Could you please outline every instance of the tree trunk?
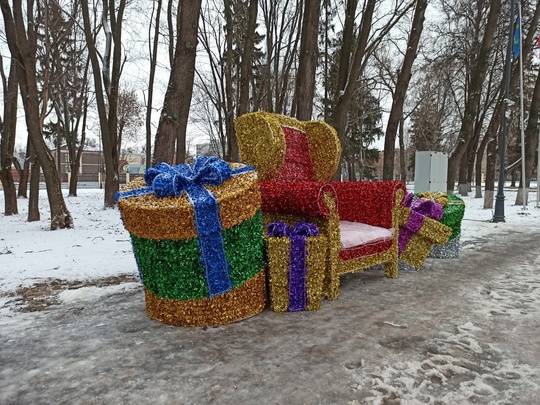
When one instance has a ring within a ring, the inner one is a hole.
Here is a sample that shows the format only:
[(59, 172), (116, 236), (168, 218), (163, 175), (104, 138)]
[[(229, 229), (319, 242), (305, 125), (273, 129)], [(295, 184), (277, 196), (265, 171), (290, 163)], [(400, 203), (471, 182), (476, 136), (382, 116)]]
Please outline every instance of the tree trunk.
[(28, 215), (27, 222), (40, 221), (39, 202), (40, 176), (40, 167), (39, 160), (35, 156), (31, 167), (30, 191), (28, 211)]
[(399, 129), (399, 139), (400, 161), (400, 180), (406, 183), (406, 160), (405, 156), (404, 135), (404, 117), (402, 116), (400, 120)]
[[(61, 184), (53, 157), (42, 136), (42, 122), (40, 116), (40, 99), (37, 85), (35, 40), (37, 33), (31, 30), (36, 29), (35, 25), (31, 23), (27, 34), (24, 23), (24, 19), (20, 0), (14, 0), (14, 11), (13, 16), (7, 0), (0, 0), (0, 4), (4, 18), (6, 35), (12, 57), (18, 61), (18, 72), (19, 84), (25, 112), (25, 117), (27, 128), (33, 149), (43, 170), (51, 214), (51, 230), (62, 228), (69, 228), (73, 226), (73, 220), (65, 204), (61, 189)], [(28, 15), (32, 15), (33, 10), (27, 10)]]
[[(250, 0), (249, 4), (247, 22), (247, 28), (242, 57), (240, 69), (240, 89), (239, 102), (237, 112), (237, 116), (241, 116), (249, 111), (249, 95), (250, 83), (252, 75), (252, 62), (254, 47), (254, 38), (257, 22), (258, 0)], [(236, 143), (236, 136), (234, 136), (234, 143)]]
[[(151, 50), (151, 59), (148, 90), (148, 96), (146, 114), (146, 141), (145, 156), (146, 154), (145, 163), (147, 168), (151, 167), (152, 160), (151, 149), (151, 125), (152, 121), (151, 121), (153, 102), (153, 91), (155, 76), (159, 39), (160, 18), (162, 5), (162, 0), (157, 0), (156, 11), (155, 25), (153, 43)], [(150, 40), (150, 33), (149, 35), (149, 42)]]
[[(111, 22), (111, 33), (114, 46), (112, 58), (112, 68), (109, 72), (109, 61), (104, 59), (102, 75), (100, 75), (100, 68), (94, 35), (90, 22), (88, 2), (81, 2), (81, 8), (83, 16), (85, 36), (93, 72), (95, 92), (101, 132), (105, 167), (105, 183), (104, 202), (106, 207), (113, 207), (115, 203), (115, 195), (119, 188), (119, 181), (117, 143), (117, 121), (118, 89), (121, 71), (122, 44), (121, 38), (123, 18), (126, 4), (126, 0), (121, 0), (117, 6), (108, 7), (105, 0), (104, 5), (103, 20), (109, 18)], [(104, 99), (107, 94), (107, 101)]]
[(497, 160), (497, 142), (495, 136), (493, 136), (487, 145), (486, 173), (485, 188), (484, 205), (484, 209), (493, 209), (494, 196), (495, 184), (496, 166)]
[(225, 82), (225, 128), (227, 143), (227, 153), (225, 156), (225, 160), (232, 162), (238, 152), (238, 147), (234, 131), (233, 100), (233, 82), (232, 71), (234, 62), (233, 57), (233, 38), (234, 34), (232, 14), (233, 14), (233, 7), (232, 0), (224, 0), (224, 11), (226, 23), (225, 30), (225, 47), (226, 45), (225, 56), (224, 76)]
[(486, 76), (493, 40), (494, 34), (498, 26), (497, 22), (500, 14), (501, 4), (501, 0), (492, 0), (481, 46), (472, 70), (469, 90), (459, 134), (457, 147), (450, 157), (448, 163), (448, 170), (447, 189), (448, 193), (453, 193), (458, 166), (461, 161), (462, 155), (467, 151), (468, 145), (473, 136), (473, 126), (477, 115), (479, 102), (481, 96), (483, 84)]
[[(500, 118), (502, 111), (502, 100), (499, 100), (495, 108), (491, 119), (485, 134), (477, 149), (476, 154), (475, 166), (476, 174), (476, 191), (475, 198), (482, 198), (482, 162), (484, 158), (484, 152), (489, 142), (491, 141), (495, 142), (495, 136), (497, 129), (500, 124)], [(490, 159), (489, 153), (486, 162)], [(486, 177), (487, 175), (487, 166), (486, 168)]]
[(304, 7), (304, 18), (302, 28), (299, 61), (295, 92), (296, 118), (300, 120), (307, 121), (312, 119), (312, 114), (314, 101), (315, 85), (315, 76), (318, 58), (318, 33), (320, 14), (320, 6), (321, 0), (305, 0)]
[(385, 135), (385, 140), (383, 166), (383, 180), (392, 180), (394, 175), (395, 140), (399, 123), (403, 113), (403, 107), (406, 94), (412, 74), (411, 74), (413, 62), (416, 58), (419, 41), (423, 30), (424, 19), (425, 10), (427, 6), (427, 0), (417, 0), (416, 7), (412, 23), (403, 64), (397, 79), (396, 88)]
[(468, 158), (466, 153), (463, 153), (459, 168), (458, 192), (458, 193), (463, 196), (468, 196), (467, 176), (468, 168)]
[(17, 192), (12, 174), (11, 167), (14, 160), (13, 157), (15, 144), (17, 115), (17, 104), (18, 94), (17, 89), (18, 85), (16, 73), (17, 68), (14, 59), (11, 60), (8, 78), (6, 78), (3, 68), (3, 59), (0, 55), (0, 73), (3, 87), (4, 105), (4, 120), (0, 120), (0, 180), (4, 193), (4, 215), (8, 216), (18, 214), (17, 197)]
[[(523, 181), (525, 181), (526, 192), (529, 188), (534, 166), (538, 143), (538, 137), (540, 101), (540, 70), (537, 74), (535, 86), (532, 97), (528, 116), (527, 125), (525, 129), (525, 176), (521, 176), (520, 189), (521, 191), (523, 187)], [(523, 205), (522, 193), (518, 193), (515, 204), (518, 205)], [(525, 199), (526, 203), (528, 202), (528, 198)]]
[[(365, 52), (371, 29), (374, 10), (377, 0), (367, 0), (363, 14), (360, 28), (360, 32), (357, 43), (352, 64), (347, 76), (346, 85), (343, 91), (338, 91), (338, 98), (331, 118), (331, 122), (338, 134), (339, 140), (343, 146), (345, 143), (345, 138), (347, 127), (347, 119), (354, 93), (357, 87), (357, 82), (361, 75), (363, 67), (362, 62)], [(339, 180), (341, 176), (341, 163), (333, 179)]]
[(164, 100), (164, 104), (159, 122), (155, 140), (153, 162), (164, 162), (172, 164), (175, 139), (177, 144), (176, 155), (176, 163), (184, 163), (186, 154), (186, 131), (193, 89), (194, 80), (197, 38), (201, 5), (201, 0), (194, 0), (190, 2), (182, 2), (180, 13), (180, 21), (174, 59), (167, 89)]

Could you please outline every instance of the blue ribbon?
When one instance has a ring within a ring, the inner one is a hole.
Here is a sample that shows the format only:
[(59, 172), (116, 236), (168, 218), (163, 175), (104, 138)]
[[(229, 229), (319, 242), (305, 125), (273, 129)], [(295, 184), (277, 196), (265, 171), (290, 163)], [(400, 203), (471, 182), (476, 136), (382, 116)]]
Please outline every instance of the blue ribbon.
[(233, 176), (255, 170), (250, 165), (232, 169), (228, 163), (216, 157), (200, 157), (195, 160), (194, 165), (182, 164), (171, 166), (165, 163), (158, 163), (155, 167), (147, 169), (144, 175), (144, 179), (148, 186), (133, 190), (124, 191), (116, 193), (115, 200), (153, 193), (159, 198), (170, 197), (180, 197), (185, 192), (190, 203), (194, 207), (196, 229), (198, 236), (198, 245), (201, 255), (200, 259), (205, 269), (205, 277), (209, 290), (210, 297), (232, 290), (233, 284), (229, 274), (230, 272), (224, 249), (217, 197), (204, 186), (208, 185), (219, 186)]
[(289, 298), (288, 311), (301, 311), (305, 309), (307, 305), (307, 291), (305, 278), (307, 274), (306, 255), (307, 255), (306, 242), (307, 237), (319, 235), (319, 229), (315, 224), (307, 222), (297, 222), (293, 228), (279, 220), (268, 225), (268, 235), (271, 237), (290, 237), (291, 245), (289, 267)]

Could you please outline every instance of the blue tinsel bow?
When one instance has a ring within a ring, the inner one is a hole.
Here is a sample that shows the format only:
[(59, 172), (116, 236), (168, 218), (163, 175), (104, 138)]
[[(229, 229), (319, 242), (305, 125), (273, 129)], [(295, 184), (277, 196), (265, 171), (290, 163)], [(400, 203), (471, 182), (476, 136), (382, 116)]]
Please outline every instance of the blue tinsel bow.
[(159, 198), (181, 196), (184, 191), (194, 209), (195, 215), (195, 223), (198, 236), (198, 244), (201, 255), (200, 259), (204, 266), (205, 272), (205, 278), (209, 289), (210, 297), (232, 290), (233, 284), (229, 274), (229, 267), (225, 255), (219, 213), (219, 207), (216, 196), (204, 186), (206, 185), (219, 186), (228, 179), (235, 175), (254, 170), (250, 165), (232, 169), (227, 162), (215, 157), (198, 157), (193, 166), (186, 164), (171, 166), (165, 163), (160, 163), (146, 171), (144, 178), (148, 186), (139, 189), (119, 192), (116, 196), (117, 200), (124, 198), (153, 193)]

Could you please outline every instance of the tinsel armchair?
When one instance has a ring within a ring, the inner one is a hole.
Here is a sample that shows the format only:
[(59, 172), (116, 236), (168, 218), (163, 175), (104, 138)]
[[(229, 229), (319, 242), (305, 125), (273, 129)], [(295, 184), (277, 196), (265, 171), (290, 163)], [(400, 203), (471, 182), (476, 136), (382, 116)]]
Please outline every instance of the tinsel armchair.
[(234, 121), (242, 161), (257, 167), (261, 183), (263, 220), (267, 224), (277, 220), (293, 224), (299, 221), (309, 221), (315, 223), (327, 238), (325, 274), (323, 292), (328, 299), (336, 299), (339, 294), (339, 279), (342, 274), (362, 270), (382, 263), (387, 277), (394, 278), (398, 276), (398, 244), (399, 212), (406, 190), (404, 183), (397, 181), (363, 182), (344, 182), (330, 181), (338, 166), (341, 153), (341, 147), (335, 130), (324, 121), (301, 121), (282, 115), (264, 112), (256, 112), (243, 115)]

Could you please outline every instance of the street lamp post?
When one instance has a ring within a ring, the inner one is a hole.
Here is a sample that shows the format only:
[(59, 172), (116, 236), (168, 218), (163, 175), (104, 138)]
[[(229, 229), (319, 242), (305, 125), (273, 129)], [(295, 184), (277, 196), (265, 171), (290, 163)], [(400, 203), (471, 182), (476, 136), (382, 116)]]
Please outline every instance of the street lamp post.
[(504, 202), (505, 198), (504, 194), (505, 174), (505, 158), (506, 138), (508, 125), (509, 92), (512, 59), (513, 37), (514, 9), (514, 0), (511, 0), (510, 5), (510, 11), (509, 34), (506, 58), (506, 72), (505, 91), (503, 109), (503, 123), (499, 146), (499, 170), (498, 189), (496, 197), (494, 214), (493, 218), (493, 222), (505, 222), (504, 207)]

